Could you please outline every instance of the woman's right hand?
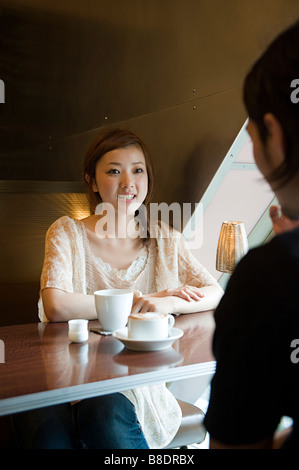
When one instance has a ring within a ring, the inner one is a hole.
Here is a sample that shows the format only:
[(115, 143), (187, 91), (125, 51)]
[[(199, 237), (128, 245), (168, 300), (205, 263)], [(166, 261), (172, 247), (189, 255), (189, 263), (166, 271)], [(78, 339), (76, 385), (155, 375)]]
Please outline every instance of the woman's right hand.
[(200, 288), (192, 286), (185, 285), (178, 288), (174, 288), (166, 289), (162, 291), (156, 293), (139, 296), (134, 296), (133, 304), (132, 309), (132, 313), (136, 313), (138, 312), (143, 313), (151, 311), (158, 311), (162, 313), (172, 313), (175, 311), (175, 307), (178, 302), (174, 299), (179, 298), (185, 300), (183, 301), (191, 302), (193, 301), (198, 302), (204, 298), (205, 294), (201, 292)]

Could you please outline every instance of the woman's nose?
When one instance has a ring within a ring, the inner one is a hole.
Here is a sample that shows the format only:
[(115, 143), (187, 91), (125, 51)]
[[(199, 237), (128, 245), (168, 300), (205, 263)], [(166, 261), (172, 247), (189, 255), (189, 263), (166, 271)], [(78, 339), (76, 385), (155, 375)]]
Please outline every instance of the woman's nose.
[(123, 188), (127, 187), (128, 188), (133, 187), (134, 183), (133, 183), (132, 179), (128, 173), (123, 173), (120, 183), (120, 186)]

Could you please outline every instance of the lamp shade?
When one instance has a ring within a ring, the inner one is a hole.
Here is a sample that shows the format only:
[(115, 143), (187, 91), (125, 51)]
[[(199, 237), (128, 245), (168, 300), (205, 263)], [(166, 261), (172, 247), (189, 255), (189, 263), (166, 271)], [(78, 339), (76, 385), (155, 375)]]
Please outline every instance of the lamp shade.
[(231, 274), (239, 260), (248, 252), (248, 242), (245, 230), (245, 226), (242, 222), (234, 221), (224, 221), (222, 225), (219, 237), (217, 250), (216, 263), (216, 269), (219, 271), (229, 273)]

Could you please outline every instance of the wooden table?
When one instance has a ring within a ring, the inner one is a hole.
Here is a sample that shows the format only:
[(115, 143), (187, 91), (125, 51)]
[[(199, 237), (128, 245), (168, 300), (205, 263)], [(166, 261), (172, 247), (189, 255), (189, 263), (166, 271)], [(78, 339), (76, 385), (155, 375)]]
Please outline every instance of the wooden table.
[[(213, 311), (177, 316), (175, 326), (185, 331), (183, 337), (176, 341), (171, 348), (163, 351), (149, 352), (139, 352), (127, 350), (121, 342), (111, 336), (107, 337), (90, 333), (88, 342), (80, 344), (70, 343), (68, 339), (68, 323), (38, 323), (4, 327), (0, 328), (0, 339), (4, 342), (5, 362), (0, 364), (0, 416), (50, 405), (111, 393), (160, 382), (171, 382), (198, 376), (212, 375), (215, 370), (215, 364), (211, 349), (212, 336), (214, 329)], [(97, 326), (97, 322), (89, 322), (89, 328)]]

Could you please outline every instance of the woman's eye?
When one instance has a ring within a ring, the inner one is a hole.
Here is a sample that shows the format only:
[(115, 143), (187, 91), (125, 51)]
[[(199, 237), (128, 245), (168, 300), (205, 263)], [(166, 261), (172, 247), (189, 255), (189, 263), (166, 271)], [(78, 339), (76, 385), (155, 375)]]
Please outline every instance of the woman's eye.
[[(116, 169), (111, 169), (106, 173), (114, 175), (120, 174), (120, 170), (119, 170), (115, 168)], [(135, 173), (142, 173), (144, 172), (143, 168), (137, 168), (132, 172)]]

